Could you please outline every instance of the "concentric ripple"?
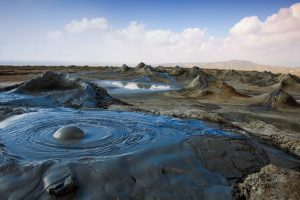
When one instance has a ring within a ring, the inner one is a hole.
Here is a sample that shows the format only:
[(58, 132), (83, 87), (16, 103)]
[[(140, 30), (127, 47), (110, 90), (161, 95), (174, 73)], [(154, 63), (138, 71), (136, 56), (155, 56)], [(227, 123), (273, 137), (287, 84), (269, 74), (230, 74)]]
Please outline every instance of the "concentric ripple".
[[(97, 111), (93, 110), (85, 111), (81, 111), (69, 109), (59, 109), (41, 109), (37, 112), (27, 113), (10, 118), (0, 123), (0, 141), (5, 146), (8, 153), (19, 156), (25, 159), (33, 160), (56, 159), (71, 159), (85, 157), (99, 157), (103, 158), (131, 153), (145, 149), (174, 142), (179, 142), (185, 139), (191, 135), (204, 134), (229, 134), (226, 132), (212, 128), (201, 122), (196, 120), (185, 120), (168, 117), (164, 117), (131, 112), (105, 111)], [(76, 126), (83, 130), (87, 135), (76, 143), (67, 144), (60, 142), (53, 137), (53, 133), (62, 127), (67, 125)]]

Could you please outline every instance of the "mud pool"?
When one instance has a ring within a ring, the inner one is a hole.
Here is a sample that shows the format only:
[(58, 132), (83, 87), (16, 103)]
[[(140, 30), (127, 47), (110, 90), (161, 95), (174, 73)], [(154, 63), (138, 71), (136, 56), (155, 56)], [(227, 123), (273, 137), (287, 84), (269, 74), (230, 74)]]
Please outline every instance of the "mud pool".
[[(150, 115), (141, 113), (95, 109), (91, 110), (78, 110), (66, 108), (58, 108), (44, 109), (38, 108), (34, 111), (8, 118), (0, 123), (1, 161), (0, 182), (1, 186), (0, 191), (4, 198), (30, 199), (32, 198), (49, 199), (53, 196), (65, 198), (83, 199), (106, 199), (117, 198), (126, 199), (130, 198), (137, 199), (157, 198), (166, 199), (185, 199), (191, 196), (196, 199), (202, 198), (209, 199), (230, 199), (232, 188), (226, 178), (241, 177), (243, 168), (254, 169), (268, 162), (268, 158), (264, 151), (243, 137), (232, 133), (220, 130), (198, 120), (180, 119), (170, 117)], [(53, 135), (56, 131), (65, 126), (74, 126), (79, 128), (85, 133), (84, 137), (72, 143), (68, 143), (57, 140)], [(227, 158), (239, 153), (245, 157), (234, 161), (228, 162)], [(213, 161), (225, 148), (229, 153), (217, 161)], [(205, 159), (200, 156), (205, 154), (216, 152), (212, 157)], [(231, 172), (220, 170), (219, 172), (218, 166), (229, 168)], [(243, 144), (238, 153), (232, 150)], [(18, 176), (18, 182), (12, 181)]]
[[(214, 135), (233, 136), (233, 134), (213, 128), (200, 121), (194, 120), (186, 120), (167, 117), (148, 115), (139, 113), (101, 110), (88, 110), (84, 111), (62, 108), (56, 108), (54, 109), (39, 109), (35, 112), (27, 113), (12, 117), (4, 121), (0, 122), (0, 138), (9, 153), (30, 160), (65, 159), (71, 159), (89, 156), (103, 158), (113, 156), (120, 156), (125, 154), (129, 154), (146, 149), (178, 143), (193, 135), (200, 135), (209, 134)], [(55, 139), (53, 135), (56, 131), (65, 126), (76, 126), (84, 131), (85, 136), (75, 142), (68, 144)]]
[(110, 94), (120, 94), (124, 95), (127, 94), (148, 93), (159, 92), (179, 89), (179, 85), (172, 84), (172, 85), (168, 84), (158, 83), (149, 81), (149, 80), (144, 82), (140, 82), (140, 80), (125, 81), (107, 80), (102, 80), (100, 81), (94, 81), (96, 84), (107, 89)]

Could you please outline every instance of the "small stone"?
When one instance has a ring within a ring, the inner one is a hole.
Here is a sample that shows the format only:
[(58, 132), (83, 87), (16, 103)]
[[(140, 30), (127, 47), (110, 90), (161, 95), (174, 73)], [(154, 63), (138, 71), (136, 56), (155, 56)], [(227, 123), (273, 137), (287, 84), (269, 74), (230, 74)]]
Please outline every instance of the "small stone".
[(55, 196), (60, 196), (60, 197), (73, 193), (77, 190), (78, 186), (75, 176), (71, 169), (65, 166), (56, 166), (49, 169), (44, 176), (43, 180), (45, 189), (48, 193), (49, 194)]

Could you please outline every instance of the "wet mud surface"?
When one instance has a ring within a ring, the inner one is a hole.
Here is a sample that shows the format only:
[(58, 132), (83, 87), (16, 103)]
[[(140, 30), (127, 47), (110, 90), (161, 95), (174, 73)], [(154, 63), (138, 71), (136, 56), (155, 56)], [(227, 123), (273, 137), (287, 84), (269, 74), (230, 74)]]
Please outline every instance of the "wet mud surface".
[[(296, 148), (285, 153), (275, 145), (267, 145), (251, 134), (268, 133), (273, 137), (280, 134), (281, 129), (299, 130), (296, 122), (287, 118), (283, 124), (280, 118), (282, 113), (287, 112), (296, 115), (293, 111), (280, 109), (290, 109), (290, 104), (285, 104), (285, 100), (293, 98), (285, 93), (273, 93), (254, 99), (263, 108), (256, 118), (251, 109), (252, 99), (250, 92), (245, 95), (238, 85), (231, 84), (230, 74), (217, 75), (213, 72), (208, 75), (198, 68), (193, 68), (189, 71), (178, 67), (169, 69), (159, 68), (155, 69), (148, 65), (140, 65), (133, 69), (126, 67), (118, 68), (106, 68), (99, 73), (93, 72), (78, 73), (79, 80), (73, 76), (48, 73), (41, 76), (34, 74), (34, 79), (14, 86), (5, 83), (6, 88), (0, 92), (0, 191), (1, 199), (233, 199), (262, 199), (269, 193), (260, 191), (267, 191), (274, 196), (282, 192), (293, 194), (284, 197), (297, 198), (299, 194), (295, 191), (299, 183), (293, 179), (294, 184), (289, 183), (289, 177), (299, 176), (300, 162), (296, 155), (298, 146), (296, 133), (282, 136), (282, 140), (294, 141), (288, 148)], [(277, 85), (279, 79), (286, 84), (291, 82), (289, 76), (270, 75), (265, 83), (259, 82), (260, 87), (268, 87), (273, 84)], [(181, 90), (196, 79), (199, 83), (193, 85), (193, 89), (185, 90), (183, 94)], [(212, 77), (219, 82), (206, 82), (205, 77)], [(268, 180), (273, 174), (279, 174), (273, 183)], [(224, 95), (221, 91), (224, 86), (229, 92)], [(277, 187), (283, 181), (287, 188)], [(266, 190), (268, 184), (277, 190)], [(266, 104), (259, 99), (267, 99)], [(254, 185), (260, 190), (252, 190)], [(230, 85), (235, 85), (237, 91)]]

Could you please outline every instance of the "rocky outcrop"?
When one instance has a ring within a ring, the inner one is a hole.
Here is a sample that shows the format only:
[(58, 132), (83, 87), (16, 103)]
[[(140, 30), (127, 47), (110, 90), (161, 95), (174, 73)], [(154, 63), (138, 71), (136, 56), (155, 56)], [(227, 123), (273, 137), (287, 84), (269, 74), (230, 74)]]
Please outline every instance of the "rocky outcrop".
[(288, 199), (293, 200), (300, 199), (300, 172), (295, 171), (290, 169), (286, 169), (272, 165), (267, 165), (260, 170), (260, 172), (249, 175), (243, 182), (238, 185), (238, 192), (239, 193), (235, 194), (235, 199), (258, 200), (257, 199), (265, 200), (269, 200)]
[(82, 80), (78, 78), (73, 77), (69, 74), (59, 73), (48, 71), (38, 77), (33, 79), (32, 79), (24, 83), (10, 92), (17, 94), (25, 94), (32, 95), (32, 98), (26, 98), (14, 100), (1, 104), (10, 105), (22, 105), (27, 106), (48, 107), (52, 107), (63, 106), (77, 108), (106, 108), (112, 104), (127, 104), (117, 99), (116, 99), (109, 95), (105, 88), (100, 87), (93, 83), (87, 82)]
[(48, 194), (57, 197), (61, 197), (75, 193), (78, 187), (78, 184), (76, 180), (74, 172), (69, 168), (66, 166), (55, 166), (55, 165), (48, 169), (44, 175), (43, 180), (44, 186), (44, 190), (46, 190)]

